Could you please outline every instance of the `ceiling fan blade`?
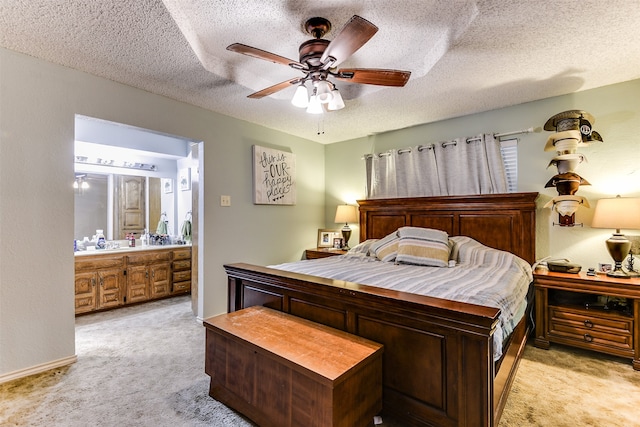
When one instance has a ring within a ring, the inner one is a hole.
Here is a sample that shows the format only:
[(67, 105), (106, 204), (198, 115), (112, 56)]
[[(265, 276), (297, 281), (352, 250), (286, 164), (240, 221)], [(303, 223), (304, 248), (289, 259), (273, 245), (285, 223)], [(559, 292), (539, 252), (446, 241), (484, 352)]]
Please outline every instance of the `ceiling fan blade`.
[(297, 69), (303, 69), (306, 67), (297, 61), (266, 51), (253, 47), (238, 43), (235, 43), (228, 46), (227, 50), (265, 60), (279, 64), (287, 65)]
[(270, 95), (279, 91), (287, 88), (300, 82), (303, 79), (297, 78), (291, 79), (274, 85), (259, 91), (251, 94), (246, 97), (254, 99), (259, 99)]
[(321, 63), (327, 64), (331, 57), (336, 60), (329, 66), (335, 67), (340, 63), (344, 61), (361, 47), (378, 31), (378, 27), (358, 15), (354, 15), (347, 23), (340, 32), (329, 44), (325, 50), (321, 58)]
[(409, 79), (411, 72), (398, 70), (384, 69), (376, 69), (367, 68), (363, 69), (340, 69), (334, 77), (337, 79), (353, 83), (364, 84), (387, 86), (401, 87), (405, 85)]

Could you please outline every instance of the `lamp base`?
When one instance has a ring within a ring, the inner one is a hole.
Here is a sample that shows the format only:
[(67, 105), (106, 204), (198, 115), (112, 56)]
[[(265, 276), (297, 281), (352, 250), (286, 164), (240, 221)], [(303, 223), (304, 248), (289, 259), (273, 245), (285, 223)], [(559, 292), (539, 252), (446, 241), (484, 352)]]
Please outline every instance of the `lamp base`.
[(345, 225), (341, 230), (343, 238), (343, 245), (341, 249), (344, 250), (349, 250), (348, 242), (350, 238), (352, 231), (348, 225)]
[(622, 278), (631, 278), (622, 268), (622, 261), (627, 257), (632, 243), (623, 235), (618, 232), (615, 233), (605, 242), (610, 255), (615, 262), (615, 266), (613, 271), (607, 273), (607, 277)]
[(632, 277), (631, 275), (624, 271), (620, 268), (621, 269), (615, 269), (612, 271), (607, 273), (608, 278), (609, 277), (623, 279), (627, 279)]

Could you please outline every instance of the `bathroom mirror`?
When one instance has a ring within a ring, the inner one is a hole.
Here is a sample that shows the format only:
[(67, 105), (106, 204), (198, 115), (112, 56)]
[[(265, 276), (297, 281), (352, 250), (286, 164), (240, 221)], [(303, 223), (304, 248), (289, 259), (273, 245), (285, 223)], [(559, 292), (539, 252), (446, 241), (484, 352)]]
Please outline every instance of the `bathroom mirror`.
[(127, 233), (133, 232), (138, 239), (144, 229), (155, 230), (162, 213), (173, 212), (173, 195), (162, 191), (161, 178), (127, 175), (90, 173), (84, 173), (76, 172), (76, 183), (74, 184), (75, 202), (74, 238), (81, 240), (85, 237), (91, 238), (95, 233), (97, 229), (103, 229), (108, 240), (122, 240)]

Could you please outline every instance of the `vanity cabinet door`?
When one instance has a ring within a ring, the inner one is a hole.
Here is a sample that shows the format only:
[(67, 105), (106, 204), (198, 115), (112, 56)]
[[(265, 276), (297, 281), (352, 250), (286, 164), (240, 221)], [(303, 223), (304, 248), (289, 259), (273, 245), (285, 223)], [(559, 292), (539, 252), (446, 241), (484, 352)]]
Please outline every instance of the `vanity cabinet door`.
[(80, 272), (75, 274), (75, 314), (90, 312), (96, 309), (96, 292), (97, 274), (94, 272)]
[(150, 276), (151, 298), (158, 298), (169, 295), (170, 291), (170, 281), (171, 275), (169, 263), (161, 263), (157, 264), (149, 265)]
[(149, 272), (146, 265), (139, 265), (137, 266), (129, 266), (127, 270), (127, 290), (126, 303), (132, 303), (139, 302), (148, 300), (150, 295), (148, 283), (149, 283)]
[(115, 307), (124, 304), (124, 285), (123, 287), (124, 277), (122, 269), (111, 269), (99, 270), (97, 273), (98, 305), (99, 309)]

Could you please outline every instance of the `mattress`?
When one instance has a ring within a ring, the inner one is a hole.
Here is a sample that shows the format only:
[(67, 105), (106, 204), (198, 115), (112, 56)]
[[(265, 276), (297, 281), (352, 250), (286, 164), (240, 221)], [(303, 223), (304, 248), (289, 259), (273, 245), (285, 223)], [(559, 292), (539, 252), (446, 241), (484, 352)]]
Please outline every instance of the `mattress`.
[(497, 308), (500, 310), (499, 321), (493, 336), (494, 346), (494, 360), (498, 360), (502, 355), (503, 343), (524, 315), (526, 311), (529, 286), (533, 279), (531, 267), (526, 261), (508, 252), (490, 248), (466, 236), (453, 236), (449, 238), (451, 248), (450, 259), (456, 261), (445, 267), (422, 266), (382, 261), (361, 247), (356, 247), (345, 255), (273, 265), (272, 268), (332, 279), (342, 280), (410, 293)]

